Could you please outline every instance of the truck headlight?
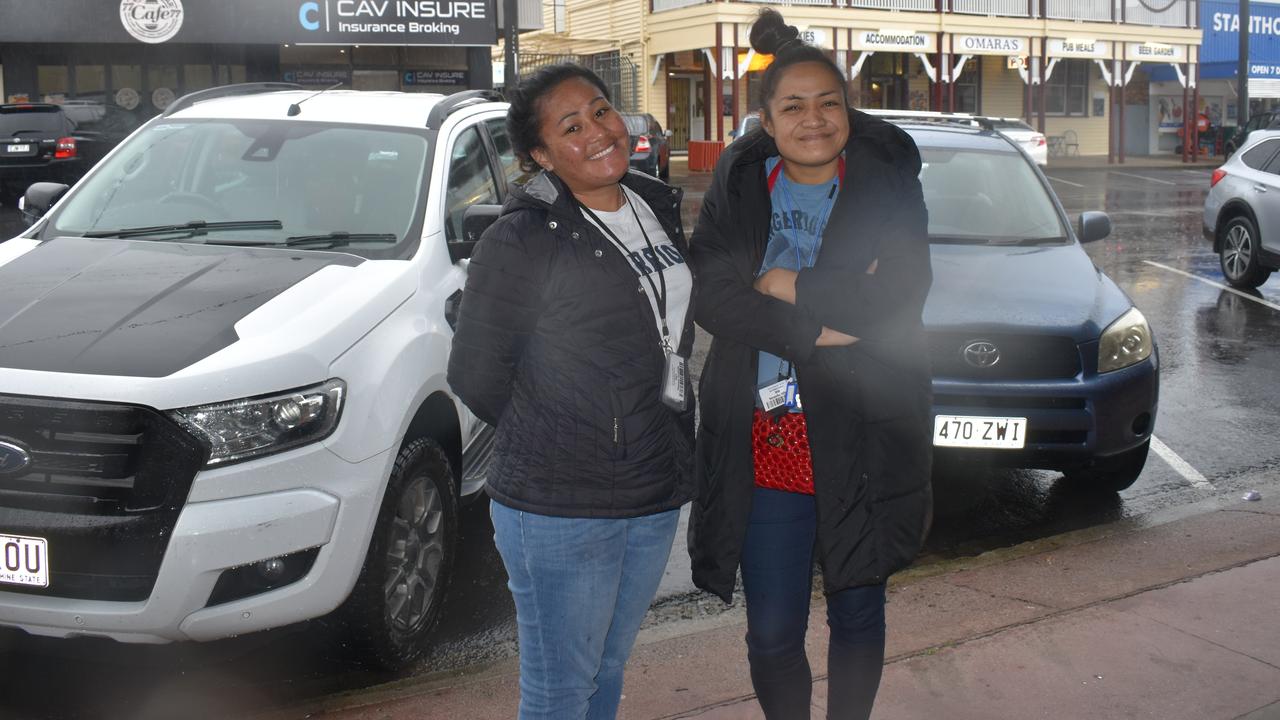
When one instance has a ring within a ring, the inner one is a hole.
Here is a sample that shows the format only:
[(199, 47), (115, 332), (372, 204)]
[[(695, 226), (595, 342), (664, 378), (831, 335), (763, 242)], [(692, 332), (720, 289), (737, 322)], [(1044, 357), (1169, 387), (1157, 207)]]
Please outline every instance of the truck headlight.
[(1104, 373), (1125, 368), (1147, 359), (1152, 353), (1154, 345), (1150, 328), (1143, 314), (1135, 306), (1110, 325), (1102, 334), (1099, 345), (1098, 373)]
[(215, 467), (283, 451), (321, 440), (331, 434), (338, 424), (345, 394), (345, 383), (339, 379), (333, 379), (319, 385), (277, 394), (170, 411), (169, 415), (186, 429), (209, 444), (212, 450), (206, 467)]

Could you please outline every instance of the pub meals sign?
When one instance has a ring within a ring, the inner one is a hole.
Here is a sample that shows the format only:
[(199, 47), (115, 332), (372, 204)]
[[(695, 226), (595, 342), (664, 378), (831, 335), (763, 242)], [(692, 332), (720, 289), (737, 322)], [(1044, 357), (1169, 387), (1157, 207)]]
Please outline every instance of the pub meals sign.
[(1026, 38), (1018, 37), (973, 35), (955, 35), (953, 39), (953, 52), (965, 55), (991, 55), (1020, 56), (1028, 54), (1030, 46)]
[(931, 33), (921, 33), (910, 30), (899, 30), (886, 29), (882, 30), (860, 31), (853, 34), (852, 49), (867, 52), (885, 52), (930, 53), (936, 51), (936, 36)]
[(1109, 41), (1102, 41), (1094, 39), (1080, 38), (1056, 39), (1047, 40), (1047, 55), (1052, 58), (1110, 59), (1111, 55), (1111, 45)]

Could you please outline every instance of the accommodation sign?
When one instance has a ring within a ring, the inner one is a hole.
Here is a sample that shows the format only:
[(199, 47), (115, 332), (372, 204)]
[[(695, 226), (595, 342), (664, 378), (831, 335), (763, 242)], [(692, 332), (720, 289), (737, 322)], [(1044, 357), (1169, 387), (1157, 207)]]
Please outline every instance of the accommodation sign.
[(852, 49), (873, 52), (893, 52), (928, 53), (936, 51), (936, 36), (931, 33), (920, 33), (909, 30), (875, 30), (855, 32), (852, 43)]
[(953, 52), (965, 55), (1026, 55), (1029, 51), (1029, 44), (1026, 38), (1001, 36), (967, 35), (955, 35), (953, 39)]
[(1048, 57), (1067, 58), (1105, 59), (1111, 58), (1111, 42), (1092, 39), (1048, 39), (1046, 48)]
[(49, 43), (151, 43), (352, 45), (356, 44), (489, 46), (497, 43), (496, 0), (0, 0), (0, 42)]

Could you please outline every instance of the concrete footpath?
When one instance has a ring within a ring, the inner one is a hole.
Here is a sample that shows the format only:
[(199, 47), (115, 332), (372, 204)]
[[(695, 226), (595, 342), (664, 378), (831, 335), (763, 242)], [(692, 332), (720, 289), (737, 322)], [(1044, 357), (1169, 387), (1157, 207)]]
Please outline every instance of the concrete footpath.
[[(967, 559), (910, 569), (893, 580), (888, 607), (889, 657), (874, 718), (878, 720), (937, 718), (948, 720), (1157, 718), (1161, 720), (1268, 720), (1280, 717), (1280, 495), (1273, 491), (1256, 503), (1229, 498), (1205, 501), (1200, 513), (1166, 521), (1136, 520), (1074, 532)], [(751, 694), (743, 643), (744, 623), (740, 608), (717, 616), (663, 625), (644, 631), (629, 665), (621, 717), (627, 720), (685, 718), (719, 720), (763, 718)], [(325, 718), (330, 720), (513, 719), (519, 695), (515, 659), (448, 676), (422, 676), (270, 714), (269, 718)], [(814, 600), (809, 643), (816, 678), (824, 676), (826, 631), (821, 595)], [(825, 680), (815, 685), (813, 718), (825, 717)]]

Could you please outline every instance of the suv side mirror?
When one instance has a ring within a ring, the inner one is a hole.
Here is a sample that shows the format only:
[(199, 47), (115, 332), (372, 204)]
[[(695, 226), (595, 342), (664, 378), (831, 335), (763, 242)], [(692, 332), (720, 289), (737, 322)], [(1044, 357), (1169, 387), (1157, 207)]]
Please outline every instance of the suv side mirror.
[(663, 135), (668, 138), (674, 137), (673, 136), (673, 130), (669, 129), (667, 129), (663, 131)]
[(64, 184), (47, 182), (39, 182), (31, 185), (19, 202), (19, 208), (26, 224), (30, 226), (34, 224), (47, 213), (68, 190), (69, 186)]
[(1103, 212), (1089, 211), (1081, 214), (1079, 219), (1078, 238), (1081, 243), (1089, 243), (1106, 238), (1111, 233), (1112, 225), (1108, 215)]
[(473, 204), (464, 210), (462, 222), (463, 239), (448, 243), (451, 260), (455, 263), (462, 259), (469, 258), (474, 251), (475, 247), (484, 231), (497, 220), (501, 213), (502, 206), (491, 204)]

